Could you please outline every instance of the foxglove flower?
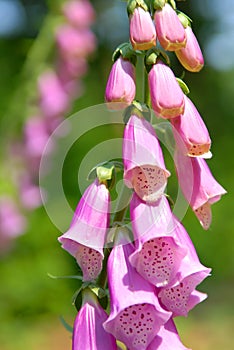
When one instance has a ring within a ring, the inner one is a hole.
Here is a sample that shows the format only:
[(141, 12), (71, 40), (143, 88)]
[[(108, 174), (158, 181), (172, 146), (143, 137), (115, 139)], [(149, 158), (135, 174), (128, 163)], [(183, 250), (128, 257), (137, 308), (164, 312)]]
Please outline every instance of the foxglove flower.
[(125, 232), (120, 232), (117, 243), (112, 250), (108, 260), (108, 282), (110, 293), (110, 299), (111, 313), (104, 325), (105, 330), (113, 334), (116, 339), (122, 341), (130, 350), (145, 350), (156, 335), (160, 328), (170, 318), (171, 313), (164, 310), (160, 305), (157, 297), (154, 291), (154, 286), (150, 284), (141, 277), (131, 265), (129, 261), (129, 257), (134, 250), (133, 244), (128, 241), (126, 237), (120, 235)]
[(99, 304), (97, 298), (94, 293), (87, 289), (85, 289), (82, 294), (83, 294), (82, 306), (77, 315), (74, 324), (72, 344), (72, 350), (109, 350), (113, 350), (117, 349), (116, 342), (114, 338), (111, 334), (106, 332), (103, 327), (103, 322), (105, 322), (108, 316)]
[(185, 30), (178, 17), (174, 9), (167, 3), (166, 3), (163, 8), (156, 11), (154, 17), (156, 29), (157, 37), (161, 45), (165, 50), (170, 51), (174, 51), (186, 46), (186, 37)]
[[(211, 172), (205, 160), (201, 158), (189, 158), (183, 155), (181, 152), (177, 151), (175, 157), (175, 162), (177, 169), (177, 173), (180, 186), (183, 193), (201, 224), (203, 228), (207, 230), (210, 226), (212, 219), (211, 205), (216, 202), (220, 200), (221, 196), (226, 193), (226, 190), (216, 181)], [(187, 170), (190, 166), (190, 171)]]
[(192, 350), (187, 348), (182, 344), (178, 334), (174, 323), (172, 319), (170, 319), (167, 323), (162, 326), (156, 336), (147, 348), (147, 350), (167, 350), (171, 349), (176, 350)]
[(66, 233), (59, 237), (59, 242), (62, 243), (62, 247), (75, 257), (83, 272), (83, 280), (88, 281), (96, 279), (102, 269), (103, 251), (107, 229), (109, 225), (109, 211), (110, 199), (108, 190), (104, 184), (99, 184), (97, 178), (85, 191), (77, 207), (70, 227)]
[(93, 8), (90, 2), (86, 0), (79, 0), (81, 1), (73, 0), (69, 0), (71, 1), (66, 1), (63, 7), (63, 13), (66, 18), (67, 18), (68, 22), (75, 26), (76, 28), (81, 29), (86, 28), (91, 26), (91, 25), (94, 21), (95, 17), (95, 13)]
[(150, 123), (143, 118), (141, 118), (135, 115), (132, 115), (129, 120), (124, 130), (123, 147), (124, 173), (124, 179), (127, 186), (134, 189), (138, 196), (145, 201), (150, 202), (155, 202), (164, 191), (167, 184), (167, 178), (171, 174), (166, 170), (162, 152), (154, 130)]
[(184, 96), (185, 104), (185, 109), (184, 114), (170, 120), (174, 128), (173, 129), (174, 135), (177, 145), (180, 149), (180, 151), (185, 151), (187, 156), (200, 156), (205, 155), (209, 152), (211, 143), (210, 137), (208, 131), (204, 122), (201, 117), (196, 108), (190, 99), (186, 95)]
[(131, 14), (129, 18), (130, 22), (130, 40), (134, 50), (147, 50), (156, 45), (156, 32), (154, 24), (152, 20), (149, 12), (144, 10), (141, 6), (135, 8), (134, 12)]
[(159, 59), (152, 67), (148, 75), (149, 86), (152, 105), (152, 107), (156, 114), (163, 118), (172, 118), (183, 114), (184, 110), (184, 95), (176, 79), (172, 70), (165, 64)]
[[(130, 61), (124, 59), (120, 56), (115, 62), (112, 67), (109, 76), (106, 87), (105, 98), (106, 102), (109, 102), (108, 106), (112, 109), (120, 109), (124, 108), (128, 105), (131, 104), (135, 97), (136, 90), (135, 81), (135, 69), (133, 65)], [(114, 102), (119, 102), (118, 104)]]
[(24, 233), (24, 232), (26, 228), (26, 222), (25, 218), (20, 212), (16, 204), (13, 200), (13, 199), (8, 196), (1, 196), (0, 199), (0, 235), (6, 237), (10, 239), (18, 236)]
[(185, 68), (189, 71), (194, 72), (198, 72), (203, 68), (204, 64), (204, 59), (198, 42), (196, 37), (193, 32), (191, 27), (188, 25), (185, 29), (187, 41), (185, 47), (175, 51), (175, 53), (180, 62), (183, 66)]
[(143, 202), (134, 194), (130, 204), (130, 217), (131, 219), (136, 249), (130, 257), (129, 259), (131, 263), (142, 276), (157, 287), (160, 287), (170, 285), (176, 282), (178, 277), (178, 271), (182, 260), (186, 254), (187, 250), (185, 246), (180, 244), (177, 238), (176, 226), (174, 226), (172, 214), (167, 200), (165, 196), (163, 196), (155, 203), (151, 205), (147, 205)]
[(200, 262), (193, 244), (188, 234), (185, 229), (174, 215), (174, 227), (176, 228), (177, 238), (180, 244), (185, 246), (187, 248), (187, 252), (186, 256), (182, 260), (178, 270), (177, 276), (178, 280), (173, 286), (167, 287), (162, 287), (158, 295), (161, 301), (163, 306), (169, 311), (173, 312), (173, 317), (178, 316), (187, 316), (188, 312), (196, 305), (205, 299), (207, 296), (206, 294), (199, 292), (195, 290), (196, 286), (202, 282), (205, 278), (209, 276), (211, 269), (204, 266)]

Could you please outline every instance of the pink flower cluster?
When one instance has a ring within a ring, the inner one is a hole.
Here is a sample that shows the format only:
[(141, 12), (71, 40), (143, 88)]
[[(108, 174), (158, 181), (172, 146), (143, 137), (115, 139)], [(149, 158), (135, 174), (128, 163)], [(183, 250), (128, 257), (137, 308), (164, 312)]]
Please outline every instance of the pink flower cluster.
[[(56, 28), (55, 38), (56, 50), (56, 57), (52, 68), (40, 74), (37, 84), (38, 96), (34, 109), (38, 111), (34, 115), (30, 115), (25, 122), (23, 140), (20, 145), (16, 145), (10, 150), (11, 158), (15, 158), (16, 168), (14, 175), (20, 198), (21, 206), (24, 210), (33, 210), (41, 205), (41, 196), (38, 184), (39, 168), (41, 156), (51, 134), (63, 119), (68, 112), (72, 105), (73, 101), (81, 96), (83, 91), (82, 82), (82, 78), (86, 73), (88, 68), (87, 59), (94, 51), (96, 47), (96, 39), (90, 28), (94, 21), (95, 17), (95, 12), (89, 0), (69, 0), (64, 3), (62, 10), (64, 19), (64, 24)], [(18, 225), (18, 229), (22, 234), (25, 226)], [(0, 237), (6, 231), (6, 226), (5, 229), (0, 231)], [(10, 236), (12, 230), (8, 230)], [(8, 207), (7, 201), (5, 206)]]
[[(132, 107), (129, 118), (125, 126), (123, 140), (123, 150), (124, 182), (133, 192), (130, 202), (131, 233), (124, 223), (112, 222), (113, 248), (109, 248), (110, 197), (107, 183), (98, 177), (86, 190), (77, 207), (70, 228), (59, 239), (63, 248), (75, 257), (82, 271), (85, 284), (83, 291), (83, 303), (76, 317), (73, 334), (73, 350), (88, 349), (117, 349), (118, 342), (122, 342), (129, 350), (161, 350), (188, 349), (181, 343), (174, 321), (176, 316), (187, 316), (189, 311), (208, 296), (198, 291), (197, 287), (212, 271), (200, 262), (194, 246), (185, 228), (174, 214), (169, 204), (165, 191), (170, 173), (165, 166), (163, 154), (157, 135), (151, 123), (144, 118), (143, 110), (136, 108), (136, 102)], [(197, 109), (181, 88), (172, 70), (165, 61), (165, 52), (155, 47), (157, 40), (164, 50), (174, 51), (185, 68), (195, 72), (200, 70), (203, 64), (203, 58), (198, 43), (188, 23), (183, 25), (173, 6), (175, 1), (152, 0), (150, 8), (155, 8), (152, 14), (145, 1), (128, 0), (131, 49), (122, 44), (115, 54), (115, 60), (107, 82), (105, 98), (110, 108), (122, 109), (132, 104), (136, 94), (134, 58), (139, 50), (145, 51), (145, 61), (148, 74), (148, 83), (152, 107), (157, 117), (169, 120), (175, 138), (175, 162), (179, 183), (184, 195), (205, 230), (211, 225), (211, 205), (219, 200), (226, 191), (213, 177), (204, 158), (210, 157), (211, 140), (207, 129)], [(107, 274), (110, 304), (109, 316), (100, 306), (94, 292), (87, 288), (87, 282), (94, 283), (105, 270), (104, 257), (107, 257)]]

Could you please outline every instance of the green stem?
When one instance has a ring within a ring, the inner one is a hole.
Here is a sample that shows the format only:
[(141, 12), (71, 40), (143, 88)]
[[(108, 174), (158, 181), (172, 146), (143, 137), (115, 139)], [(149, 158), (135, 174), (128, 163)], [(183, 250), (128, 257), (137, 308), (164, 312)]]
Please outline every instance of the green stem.
[(144, 101), (147, 106), (151, 108), (151, 101), (149, 89), (148, 78), (148, 74), (146, 70), (145, 69), (144, 78)]

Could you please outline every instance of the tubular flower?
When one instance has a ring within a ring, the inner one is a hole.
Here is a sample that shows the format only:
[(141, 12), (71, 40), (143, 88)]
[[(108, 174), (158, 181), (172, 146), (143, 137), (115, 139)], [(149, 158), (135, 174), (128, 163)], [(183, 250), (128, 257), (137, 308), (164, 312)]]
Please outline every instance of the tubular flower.
[[(181, 152), (177, 151), (175, 155), (175, 162), (177, 169), (177, 174), (179, 183), (182, 191), (186, 199), (189, 203), (194, 212), (201, 224), (206, 231), (210, 226), (212, 219), (211, 205), (216, 202), (220, 200), (221, 196), (226, 193), (226, 190), (216, 181), (211, 172), (205, 160), (201, 158), (189, 158), (183, 155)], [(188, 173), (188, 167), (192, 170)]]
[[(120, 56), (113, 65), (107, 82), (105, 94), (105, 100), (109, 103), (108, 107), (112, 109), (124, 109), (127, 105), (131, 104), (135, 97), (136, 90), (135, 81), (135, 70), (133, 64), (129, 61), (124, 59)], [(118, 104), (114, 102), (119, 102)]]
[(167, 184), (167, 178), (171, 174), (166, 170), (162, 152), (154, 130), (150, 123), (143, 118), (141, 118), (135, 115), (132, 115), (129, 120), (124, 130), (123, 147), (124, 173), (124, 179), (127, 186), (131, 188), (132, 187), (140, 198), (147, 202), (155, 202), (164, 191)]
[(149, 86), (152, 105), (152, 107), (156, 114), (163, 118), (169, 119), (183, 114), (185, 106), (184, 105), (184, 95), (176, 79), (172, 70), (165, 64), (159, 59), (156, 64), (153, 65), (148, 75)]
[(174, 128), (173, 129), (174, 136), (178, 147), (180, 148), (180, 151), (185, 151), (186, 155), (191, 156), (200, 156), (204, 155), (208, 153), (210, 149), (211, 141), (208, 131), (204, 122), (201, 117), (196, 108), (190, 99), (186, 95), (184, 96), (185, 104), (185, 109), (184, 114), (172, 119), (171, 122)]
[(103, 322), (105, 322), (108, 316), (102, 308), (98, 302), (96, 295), (86, 288), (83, 292), (83, 297), (82, 306), (77, 315), (74, 324), (72, 344), (72, 350), (100, 350), (98, 349), (107, 350), (113, 350), (117, 349), (116, 342), (113, 336), (105, 331), (103, 327)]
[(81, 268), (83, 273), (83, 280), (88, 281), (96, 279), (102, 269), (103, 251), (108, 225), (109, 227), (109, 209), (110, 201), (109, 192), (104, 184), (99, 184), (97, 178), (86, 190), (77, 206), (71, 225), (67, 232), (60, 236), (58, 240), (62, 245), (63, 248), (76, 258), (77, 262)]
[(173, 225), (173, 217), (167, 200), (165, 196), (163, 196), (155, 203), (151, 205), (146, 205), (134, 194), (130, 204), (130, 215), (132, 223), (133, 233), (135, 241), (136, 249), (130, 257), (129, 259), (131, 263), (142, 276), (157, 287), (160, 287), (170, 285), (178, 281), (178, 271), (182, 260), (186, 254), (187, 250), (184, 245), (181, 245), (177, 238), (176, 226)]
[(181, 262), (179, 267), (177, 276), (178, 280), (173, 286), (162, 288), (158, 294), (158, 296), (163, 304), (169, 311), (173, 312), (173, 317), (178, 316), (187, 316), (188, 312), (196, 305), (205, 299), (207, 296), (206, 294), (199, 292), (195, 290), (196, 286), (202, 282), (205, 278), (209, 276), (211, 269), (203, 266), (200, 262), (193, 244), (188, 234), (185, 229), (174, 215), (174, 227), (176, 227), (177, 239), (181, 245), (184, 245), (187, 249), (187, 254)]
[(187, 40), (186, 45), (185, 47), (175, 51), (175, 53), (180, 62), (183, 66), (185, 68), (189, 71), (194, 72), (198, 72), (203, 68), (204, 64), (204, 60), (203, 55), (196, 37), (193, 32), (191, 27), (187, 26), (185, 29), (186, 36)]
[(130, 40), (134, 50), (147, 50), (156, 45), (156, 32), (154, 24), (152, 20), (149, 12), (140, 7), (136, 7), (133, 13), (129, 16), (130, 22)]
[(165, 310), (161, 307), (155, 294), (153, 285), (144, 280), (129, 263), (129, 257), (134, 250), (134, 246), (124, 237), (118, 240), (118, 245), (115, 245), (110, 254), (108, 262), (108, 282), (110, 293), (110, 299), (111, 313), (104, 325), (105, 330), (113, 334), (115, 338), (123, 342), (130, 350), (145, 350), (156, 335), (160, 328), (170, 317), (171, 313)]
[(147, 348), (147, 350), (166, 350), (170, 349), (179, 350), (192, 350), (187, 348), (182, 344), (180, 339), (176, 328), (174, 323), (172, 319), (170, 319), (167, 323), (162, 326), (156, 336)]
[(167, 3), (166, 3), (163, 8), (156, 11), (154, 17), (156, 29), (157, 37), (161, 45), (165, 50), (170, 51), (174, 51), (180, 49), (186, 45), (186, 37), (185, 30), (178, 17), (174, 9)]

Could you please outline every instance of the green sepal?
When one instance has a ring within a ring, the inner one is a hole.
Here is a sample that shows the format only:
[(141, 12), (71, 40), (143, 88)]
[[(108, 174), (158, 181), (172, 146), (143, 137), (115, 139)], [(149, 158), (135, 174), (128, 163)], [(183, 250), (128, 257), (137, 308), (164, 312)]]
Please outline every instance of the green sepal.
[(128, 121), (132, 115), (135, 115), (139, 117), (140, 118), (144, 118), (148, 121), (151, 122), (151, 111), (149, 107), (147, 105), (136, 100), (134, 100), (132, 104), (126, 108), (123, 116), (123, 120), (126, 125)]
[(145, 67), (148, 73), (151, 70), (152, 66), (156, 64), (159, 59), (169, 66), (170, 66), (170, 60), (168, 56), (165, 51), (155, 48), (151, 48), (153, 49), (148, 50), (145, 57)]
[(90, 288), (95, 295), (96, 295), (101, 306), (105, 309), (107, 308), (108, 302), (108, 295), (107, 290), (104, 289), (100, 287), (94, 286), (90, 287)]
[(176, 4), (175, 0), (169, 0), (169, 2), (173, 9), (176, 10)]
[(83, 284), (73, 295), (72, 298), (72, 306), (73, 304), (76, 308), (78, 312), (79, 311), (82, 305), (82, 292), (84, 288)]
[(177, 13), (178, 17), (184, 28), (187, 28), (189, 25), (191, 28), (192, 19), (184, 13), (180, 11), (177, 11)]
[(154, 0), (152, 1), (154, 10), (161, 10), (165, 5), (167, 1), (168, 0)]
[(176, 78), (176, 79), (180, 86), (184, 94), (187, 95), (191, 92), (190, 91), (186, 83), (180, 78)]
[(138, 7), (141, 7), (143, 10), (148, 11), (148, 9), (149, 9), (146, 1), (142, 0), (129, 0), (127, 6), (127, 10), (129, 17), (132, 13), (133, 15), (134, 10)]
[(129, 42), (126, 42), (119, 45), (114, 52), (112, 56), (112, 60), (115, 62), (120, 56), (124, 57), (122, 58), (129, 61), (135, 66), (136, 66), (137, 60), (137, 55), (132, 46)]

